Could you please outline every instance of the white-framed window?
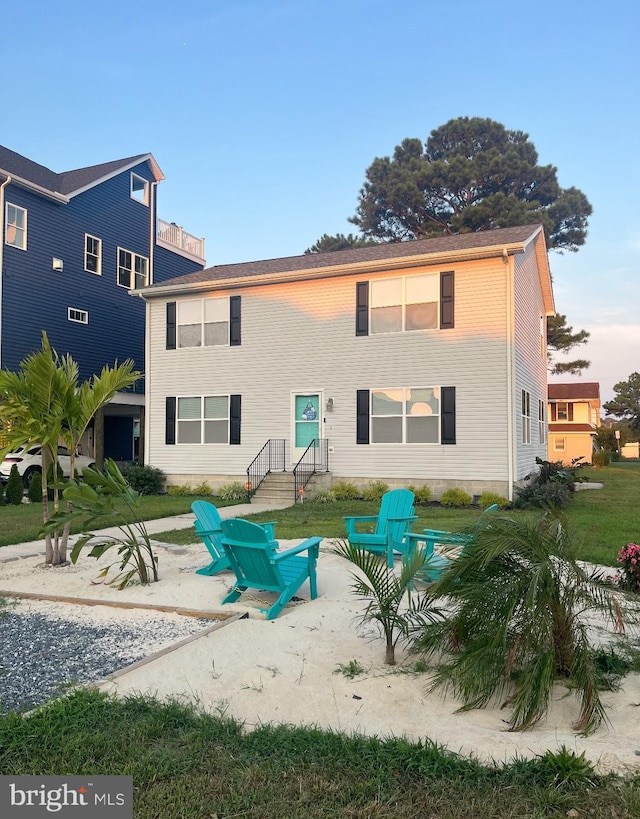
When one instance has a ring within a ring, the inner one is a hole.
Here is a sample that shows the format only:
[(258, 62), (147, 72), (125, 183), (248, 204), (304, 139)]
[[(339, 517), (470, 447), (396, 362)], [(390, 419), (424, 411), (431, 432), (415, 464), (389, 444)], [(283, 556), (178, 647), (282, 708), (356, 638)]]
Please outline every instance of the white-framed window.
[(131, 174), (130, 189), (130, 194), (131, 198), (146, 206), (149, 204), (149, 181), (132, 172)]
[(89, 316), (88, 311), (76, 308), (68, 307), (68, 320), (74, 322), (84, 324), (89, 324)]
[(212, 346), (225, 346), (229, 344), (229, 330), (230, 308), (228, 296), (221, 298), (213, 298), (182, 300), (177, 303), (177, 348)]
[(229, 395), (214, 395), (212, 396), (190, 396), (177, 398), (177, 429), (176, 444), (229, 444)]
[(5, 211), (5, 243), (19, 249), (27, 250), (27, 210), (21, 207), (6, 202)]
[(134, 289), (143, 287), (148, 284), (148, 258), (131, 252), (122, 248), (118, 248), (118, 261), (117, 284), (128, 289)]
[(569, 417), (568, 408), (568, 402), (557, 402), (556, 407), (556, 417), (557, 421), (568, 421)]
[(101, 239), (85, 233), (84, 266), (84, 270), (101, 276), (102, 243)]
[(538, 402), (538, 423), (539, 439), (539, 443), (544, 444), (546, 439), (546, 419), (545, 415), (546, 409), (544, 401), (539, 399)]
[(370, 281), (370, 314), (369, 333), (374, 334), (431, 329), (438, 329), (438, 320), (440, 289), (440, 274), (422, 274), (420, 275), (374, 280)]
[(521, 400), (522, 437), (522, 444), (531, 444), (531, 412), (530, 393), (522, 389)]
[(564, 452), (566, 448), (566, 437), (560, 437), (556, 436), (554, 439), (554, 451), (559, 452)]
[(371, 444), (397, 443), (418, 444), (440, 444), (440, 387), (422, 387), (416, 388), (371, 389)]

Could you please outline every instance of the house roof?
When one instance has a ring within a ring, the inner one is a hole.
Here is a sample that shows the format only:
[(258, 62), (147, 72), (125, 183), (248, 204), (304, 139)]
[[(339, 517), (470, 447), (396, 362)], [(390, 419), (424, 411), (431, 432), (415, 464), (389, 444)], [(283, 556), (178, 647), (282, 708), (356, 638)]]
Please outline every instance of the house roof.
[(585, 423), (569, 423), (563, 422), (564, 423), (549, 422), (549, 433), (585, 433), (596, 434), (595, 426)]
[(57, 173), (3, 146), (0, 146), (0, 173), (9, 176), (15, 183), (64, 202), (90, 188), (120, 173), (145, 161), (149, 161), (156, 181), (163, 179), (163, 175), (151, 153), (142, 154), (88, 167)]
[(260, 283), (270, 283), (345, 275), (390, 269), (400, 266), (407, 267), (513, 255), (524, 252), (530, 243), (535, 243), (536, 256), (541, 267), (540, 276), (546, 306), (550, 312), (554, 312), (551, 279), (543, 233), (541, 225), (523, 226), (394, 243), (386, 243), (338, 251), (214, 266), (135, 292), (146, 298), (204, 289), (212, 289), (232, 286), (239, 287)]
[(574, 400), (600, 400), (599, 382), (576, 382), (574, 383), (548, 383), (548, 396), (549, 400)]

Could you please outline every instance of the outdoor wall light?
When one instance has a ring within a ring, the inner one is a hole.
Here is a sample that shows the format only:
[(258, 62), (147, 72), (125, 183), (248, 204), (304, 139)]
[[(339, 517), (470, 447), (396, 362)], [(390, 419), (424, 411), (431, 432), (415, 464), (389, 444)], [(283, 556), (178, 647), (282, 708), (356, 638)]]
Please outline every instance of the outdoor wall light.
[(52, 260), (52, 269), (55, 271), (63, 271), (64, 264), (62, 259), (54, 257)]
[(326, 403), (326, 410), (327, 412), (331, 412), (333, 410), (334, 406), (334, 399), (331, 397), (329, 397)]

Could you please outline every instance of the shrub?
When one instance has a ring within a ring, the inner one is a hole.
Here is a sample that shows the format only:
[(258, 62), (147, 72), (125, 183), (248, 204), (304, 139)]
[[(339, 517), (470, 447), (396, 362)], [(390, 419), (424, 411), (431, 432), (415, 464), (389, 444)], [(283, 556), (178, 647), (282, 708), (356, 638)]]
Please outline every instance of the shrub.
[(444, 507), (456, 507), (456, 508), (470, 505), (472, 500), (472, 496), (458, 488), (454, 488), (445, 491), (442, 495), (440, 502)]
[(40, 472), (36, 470), (33, 474), (28, 487), (27, 495), (30, 502), (34, 503), (38, 503), (42, 501), (42, 476)]
[(311, 500), (316, 503), (336, 503), (336, 498), (334, 494), (331, 490), (320, 490), (314, 494)]
[(549, 508), (564, 509), (569, 503), (572, 496), (571, 491), (565, 485), (558, 483), (547, 483), (543, 484), (533, 483), (527, 486), (517, 488), (514, 506), (519, 509), (536, 508)]
[(612, 453), (607, 450), (602, 449), (593, 452), (592, 457), (592, 463), (594, 467), (603, 467), (609, 465), (612, 457)]
[(364, 500), (371, 501), (379, 503), (386, 492), (389, 491), (389, 485), (381, 481), (370, 481), (364, 491), (362, 496)]
[(332, 491), (337, 501), (354, 500), (360, 498), (360, 493), (355, 484), (345, 481), (339, 481), (332, 485)]
[(624, 590), (638, 593), (640, 590), (640, 545), (633, 543), (628, 543), (618, 552), (617, 561), (621, 566), (619, 585)]
[(193, 491), (195, 495), (204, 496), (209, 496), (213, 494), (211, 488), (206, 481), (194, 487)]
[(415, 497), (414, 501), (415, 505), (427, 505), (431, 500), (432, 494), (431, 489), (425, 485), (421, 487), (409, 486), (408, 489), (413, 492)]
[(508, 499), (496, 493), (487, 492), (483, 492), (480, 496), (478, 503), (480, 508), (485, 509), (495, 504), (500, 508), (505, 508), (510, 505)]
[(17, 465), (14, 463), (11, 467), (10, 473), (6, 488), (6, 500), (8, 504), (15, 505), (21, 505), (23, 498), (23, 486), (22, 479), (18, 471)]
[(4, 486), (0, 481), (0, 505), (4, 505), (5, 501), (5, 490)]
[(167, 488), (168, 495), (173, 496), (184, 496), (194, 494), (190, 485), (169, 485)]
[(130, 486), (141, 495), (155, 495), (160, 494), (164, 491), (165, 475), (163, 471), (158, 468), (148, 465), (138, 464), (134, 464), (122, 468), (121, 473)]
[(226, 501), (231, 501), (246, 500), (248, 495), (247, 489), (245, 487), (241, 482), (237, 481), (221, 486), (217, 494), (220, 498)]

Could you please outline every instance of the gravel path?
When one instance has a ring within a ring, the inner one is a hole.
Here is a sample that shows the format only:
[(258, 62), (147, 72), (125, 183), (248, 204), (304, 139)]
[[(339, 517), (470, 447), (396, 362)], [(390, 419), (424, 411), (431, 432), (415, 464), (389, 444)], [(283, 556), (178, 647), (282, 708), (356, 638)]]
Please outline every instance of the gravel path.
[(211, 620), (137, 610), (117, 610), (48, 602), (20, 601), (0, 608), (0, 716), (12, 711), (23, 712), (46, 702), (74, 685), (96, 681), (212, 625)]

